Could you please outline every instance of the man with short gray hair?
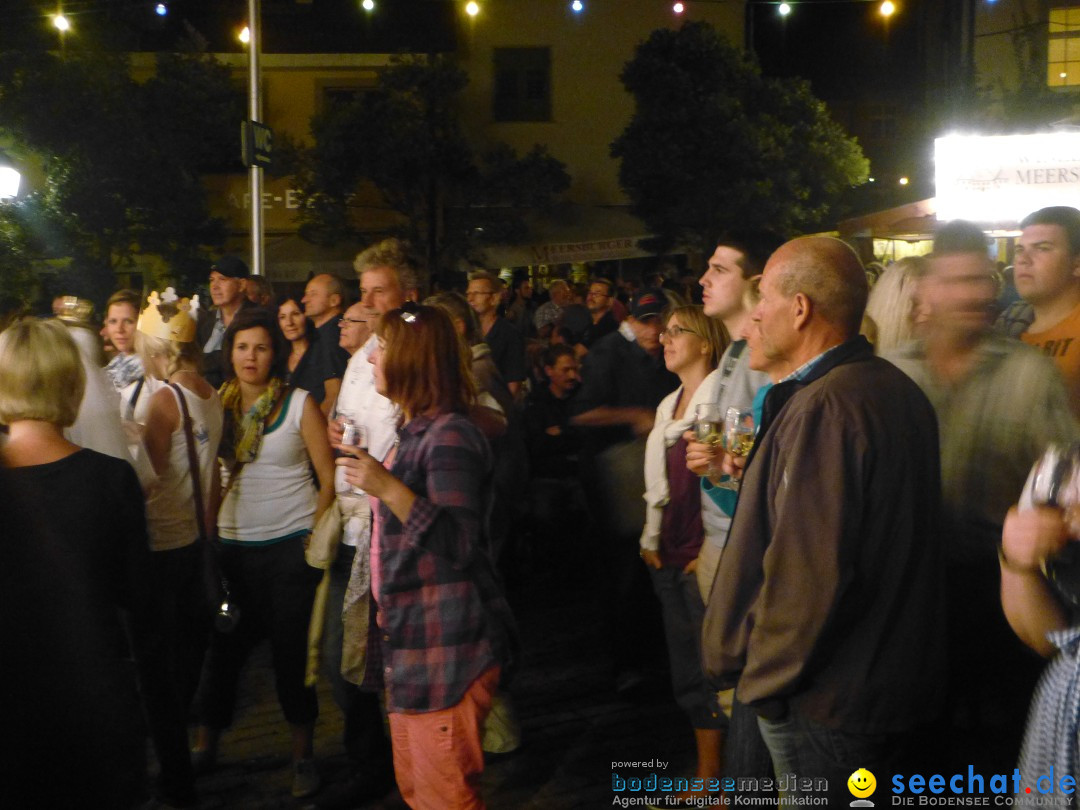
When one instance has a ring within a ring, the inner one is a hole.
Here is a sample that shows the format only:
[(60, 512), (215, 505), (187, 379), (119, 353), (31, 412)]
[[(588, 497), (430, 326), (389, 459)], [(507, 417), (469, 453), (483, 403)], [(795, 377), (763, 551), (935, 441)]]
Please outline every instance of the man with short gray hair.
[[(829, 806), (848, 804), (847, 778), (861, 766), (877, 774), (897, 772), (907, 764), (907, 736), (936, 717), (945, 652), (939, 623), (943, 600), (937, 532), (940, 495), (936, 426), (931, 405), (915, 384), (892, 365), (876, 357), (858, 330), (868, 291), (864, 271), (853, 250), (835, 238), (811, 237), (786, 242), (767, 261), (748, 336), (751, 368), (768, 373), (774, 384), (766, 396), (753, 450), (747, 456), (738, 504), (706, 609), (703, 636), (703, 666), (718, 688), (736, 686), (736, 696), (755, 711), (776, 772), (827, 778)], [(800, 795), (797, 785), (781, 785), (781, 801)], [(727, 456), (725, 470), (738, 474), (731, 456)]]

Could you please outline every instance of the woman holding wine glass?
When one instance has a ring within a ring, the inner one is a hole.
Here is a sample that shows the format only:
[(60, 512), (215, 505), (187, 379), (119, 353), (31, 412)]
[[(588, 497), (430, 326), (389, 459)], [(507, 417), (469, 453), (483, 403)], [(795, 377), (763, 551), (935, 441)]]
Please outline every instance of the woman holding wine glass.
[(501, 675), (512, 653), (513, 622), (484, 540), (484, 518), (491, 486), (492, 455), (484, 436), (468, 415), (475, 396), (466, 347), (458, 338), (451, 319), (441, 308), (411, 304), (383, 315), (378, 326), (379, 346), (372, 355), (376, 390), (400, 408), (401, 420), (397, 443), (384, 464), (358, 448), (340, 445), (346, 481), (371, 495), (374, 524), (371, 545), (370, 589), (376, 601), (379, 632), (368, 635), (368, 644), (380, 644), (384, 667), (371, 674), (383, 676), (393, 749), (395, 776), (404, 802), (419, 808), (481, 808), (478, 779), (483, 767), (482, 728)]
[[(693, 426), (698, 407), (716, 403), (719, 375), (715, 368), (729, 340), (721, 321), (706, 316), (699, 305), (674, 308), (661, 335), (666, 367), (680, 377), (681, 386), (661, 402), (645, 450), (646, 522), (641, 538), (641, 555), (649, 569), (662, 610), (676, 701), (689, 717), (694, 729), (697, 752), (696, 776), (707, 780), (720, 777), (726, 718), (702, 675), (700, 647), (704, 605), (694, 571), (705, 538), (699, 478), (687, 469), (685, 432)], [(724, 429), (718, 415), (715, 422), (705, 424), (702, 431), (719, 433)]]

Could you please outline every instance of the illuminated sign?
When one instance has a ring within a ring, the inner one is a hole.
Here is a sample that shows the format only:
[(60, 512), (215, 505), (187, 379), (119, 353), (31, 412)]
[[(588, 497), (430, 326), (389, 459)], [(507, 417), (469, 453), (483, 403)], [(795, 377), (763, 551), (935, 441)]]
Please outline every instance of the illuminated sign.
[(1034, 210), (1053, 205), (1080, 206), (1080, 133), (1049, 133), (1043, 134), (1000, 136), (949, 136), (935, 139), (937, 220), (944, 221), (960, 218), (982, 223), (1015, 223)]

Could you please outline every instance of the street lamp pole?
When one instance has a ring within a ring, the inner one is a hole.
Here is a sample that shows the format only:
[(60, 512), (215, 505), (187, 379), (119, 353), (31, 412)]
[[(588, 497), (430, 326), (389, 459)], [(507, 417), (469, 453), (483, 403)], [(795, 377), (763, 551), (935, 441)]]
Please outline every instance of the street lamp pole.
[[(262, 101), (260, 71), (261, 39), (261, 0), (248, 0), (248, 23), (250, 38), (248, 45), (249, 61), (249, 121), (262, 122)], [(253, 275), (265, 276), (263, 190), (263, 168), (253, 161), (249, 169), (250, 176), (251, 222), (251, 271)]]

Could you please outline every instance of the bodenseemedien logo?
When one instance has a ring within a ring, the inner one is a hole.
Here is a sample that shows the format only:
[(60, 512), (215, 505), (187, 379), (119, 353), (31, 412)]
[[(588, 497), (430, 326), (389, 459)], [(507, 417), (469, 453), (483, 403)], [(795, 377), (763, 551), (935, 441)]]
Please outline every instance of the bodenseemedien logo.
[(877, 785), (876, 779), (873, 773), (864, 768), (860, 768), (852, 773), (847, 782), (849, 791), (856, 799), (849, 804), (850, 807), (875, 807), (874, 803), (867, 799), (875, 792)]

